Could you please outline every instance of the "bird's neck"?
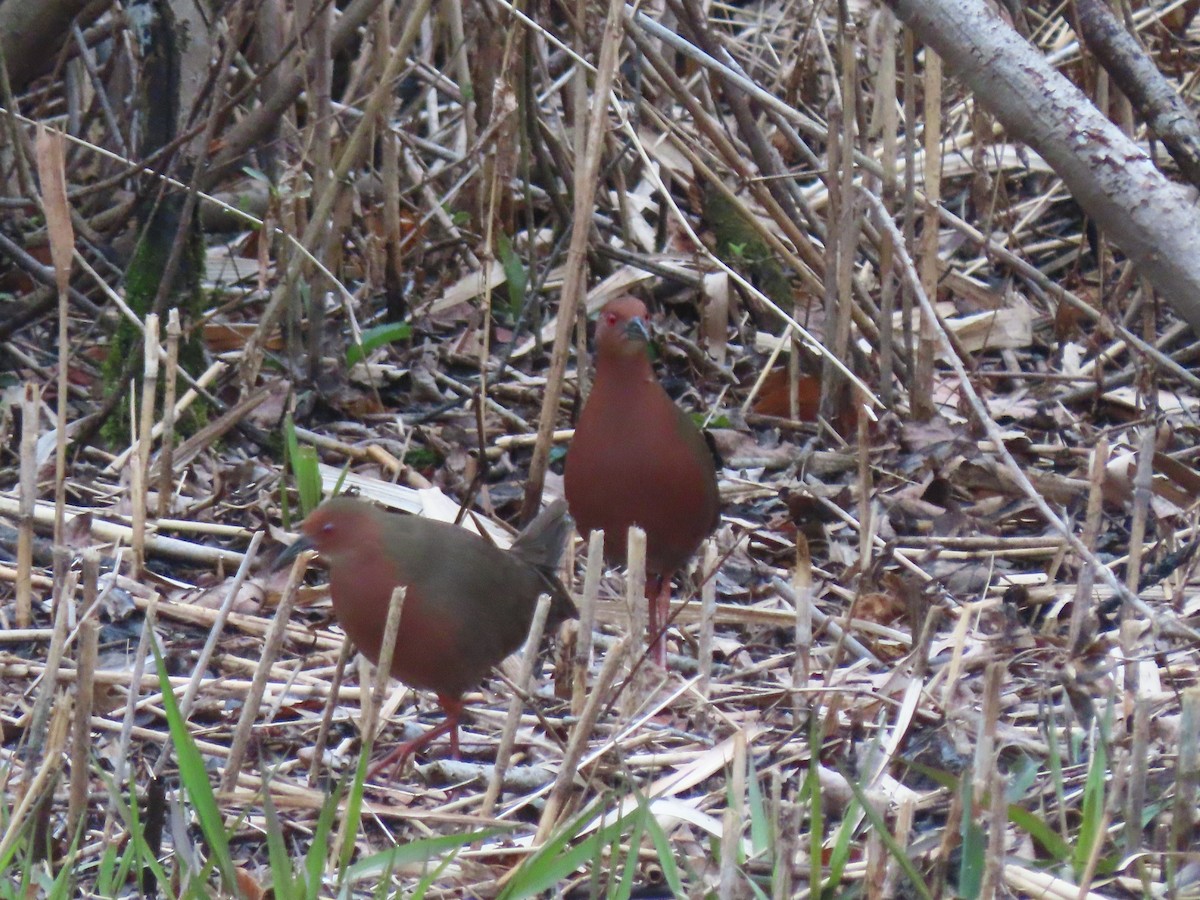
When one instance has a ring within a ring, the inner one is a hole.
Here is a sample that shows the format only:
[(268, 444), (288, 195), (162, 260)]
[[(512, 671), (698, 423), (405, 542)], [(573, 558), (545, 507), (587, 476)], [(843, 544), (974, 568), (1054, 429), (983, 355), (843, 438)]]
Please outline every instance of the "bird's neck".
[(596, 385), (611, 384), (615, 387), (636, 385), (656, 380), (649, 358), (645, 354), (627, 355), (616, 355), (600, 354), (597, 359)]

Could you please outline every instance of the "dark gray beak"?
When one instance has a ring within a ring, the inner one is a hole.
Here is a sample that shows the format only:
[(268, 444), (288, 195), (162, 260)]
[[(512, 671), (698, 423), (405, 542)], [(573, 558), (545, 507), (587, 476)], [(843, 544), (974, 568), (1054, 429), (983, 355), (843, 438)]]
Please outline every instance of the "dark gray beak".
[(652, 338), (646, 322), (640, 317), (634, 317), (627, 322), (624, 329), (624, 333), (629, 339), (641, 341), (648, 344)]
[(292, 564), (297, 557), (306, 550), (314, 549), (314, 545), (311, 539), (303, 535), (283, 551), (276, 559), (271, 567), (271, 572), (276, 572)]

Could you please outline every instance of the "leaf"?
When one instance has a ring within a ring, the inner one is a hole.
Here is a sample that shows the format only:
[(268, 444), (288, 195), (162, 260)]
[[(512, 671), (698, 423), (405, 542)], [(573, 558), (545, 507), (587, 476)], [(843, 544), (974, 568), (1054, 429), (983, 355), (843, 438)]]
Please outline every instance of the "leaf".
[(193, 806), (212, 857), (227, 888), (232, 889), (237, 883), (236, 871), (228, 843), (228, 837), (202, 757), (179, 709), (162, 655), (156, 639), (151, 635), (150, 644), (155, 660), (169, 730), (177, 758), (181, 782)]
[(411, 323), (386, 323), (369, 328), (362, 332), (362, 339), (361, 344), (355, 344), (348, 348), (346, 355), (347, 366), (352, 366), (363, 360), (376, 349), (387, 344), (409, 339), (413, 333)]
[(509, 297), (509, 312), (515, 319), (524, 305), (527, 287), (527, 273), (521, 259), (515, 252), (507, 235), (502, 233), (498, 237), (498, 249), (507, 284), (507, 289)]
[(60, 132), (47, 129), (43, 124), (39, 124), (35, 141), (35, 150), (43, 204), (58, 292), (65, 294), (69, 285), (74, 243), (74, 236), (67, 194), (63, 137)]

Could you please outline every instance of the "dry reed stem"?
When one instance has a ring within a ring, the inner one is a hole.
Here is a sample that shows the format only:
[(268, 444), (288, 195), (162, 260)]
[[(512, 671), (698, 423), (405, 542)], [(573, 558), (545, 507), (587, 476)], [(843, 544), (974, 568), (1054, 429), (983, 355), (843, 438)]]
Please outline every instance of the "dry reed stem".
[[(337, 201), (353, 167), (359, 163), (379, 115), (392, 99), (393, 85), (399, 75), (416, 40), (422, 23), (431, 6), (431, 0), (414, 0), (403, 30), (395, 46), (391, 48), (387, 66), (373, 89), (363, 110), (363, 116), (345, 142), (325, 189), (318, 196), (298, 247), (309, 252), (325, 239), (327, 227)], [(262, 361), (263, 345), (277, 323), (285, 299), (295, 293), (301, 258), (298, 254), (292, 260), (260, 316), (257, 329), (244, 347), (240, 367), (245, 385), (255, 385)], [(361, 334), (350, 306), (353, 297), (347, 295), (341, 282), (321, 267), (346, 302), (342, 308), (347, 312), (355, 345), (362, 346)]]
[[(167, 419), (177, 419), (193, 404), (203, 390), (207, 388), (229, 369), (228, 364), (218, 360), (208, 367), (195, 382), (195, 386), (191, 387), (171, 406), (169, 414), (164, 414), (164, 418), (154, 425), (151, 434), (153, 440), (163, 438), (167, 431)], [(104, 471), (110, 474), (115, 474), (123, 468), (138, 445), (131, 443), (107, 465)], [(171, 453), (164, 457), (160, 455), (157, 472), (160, 478), (164, 461), (169, 464)], [(170, 356), (169, 351), (164, 365), (170, 366)], [(180, 373), (185, 371), (177, 367), (176, 371)]]
[(15, 609), (17, 628), (28, 628), (32, 623), (32, 573), (34, 528), (34, 510), (36, 505), (37, 479), (36, 449), (40, 416), (40, 401), (39, 392), (35, 383), (27, 382), (23, 389), (20, 452), (19, 500), (17, 512), (19, 519), (17, 566), (15, 584)]
[(73, 738), (70, 759), (70, 785), (67, 820), (67, 833), (72, 841), (81, 837), (79, 827), (87, 810), (92, 742), (91, 722), (95, 688), (94, 677), (97, 661), (99, 630), (97, 598), (98, 594), (99, 554), (91, 548), (84, 552), (82, 579), (82, 594), (78, 617), (77, 668), (74, 690)]
[[(242, 586), (256, 558), (265, 532), (256, 532), (220, 607), (213, 618), (205, 644), (195, 662), (192, 676), (178, 705), (180, 715), (186, 723), (189, 718), (205, 674), (222, 635), (233, 605), (239, 598)], [(153, 771), (154, 777), (161, 778), (171, 754), (165, 751), (156, 762)], [(268, 665), (274, 660), (267, 661), (264, 656), (259, 662), (259, 666)]]
[(155, 313), (148, 313), (145, 322), (143, 356), (143, 377), (140, 418), (137, 430), (136, 457), (133, 463), (131, 483), (131, 547), (133, 555), (133, 573), (135, 578), (141, 578), (145, 564), (145, 542), (148, 486), (151, 442), (159, 366), (158, 353), (159, 318)]
[[(1094, 567), (1107, 587), (1141, 614), (1154, 622), (1167, 633), (1200, 642), (1200, 633), (1180, 622), (1177, 617), (1157, 613), (1138, 597), (1132, 594), (1120, 583), (1111, 570), (1097, 559), (1067, 524), (1050, 507), (1041, 493), (1032, 484), (1005, 444), (1002, 431), (987, 412), (973, 386), (961, 361), (950, 345), (943, 328), (937, 327), (935, 333), (975, 417), (994, 444), (995, 450), (1014, 480), (1041, 515), (1063, 538), (1068, 545), (1090, 566)], [(936, 313), (914, 270), (912, 262), (904, 248), (897, 243), (897, 263), (919, 303), (926, 318), (937, 324)], [(868, 192), (862, 193), (877, 210), (879, 200)], [(885, 228), (895, 229), (890, 220), (882, 220)]]
[(1180, 853), (1193, 848), (1192, 831), (1198, 817), (1196, 806), (1197, 797), (1200, 792), (1200, 688), (1190, 687), (1183, 691), (1179, 724), (1179, 744), (1175, 774), (1176, 792), (1174, 802), (1174, 813), (1171, 826), (1171, 847)]
[[(813, 632), (812, 560), (807, 539), (797, 530), (795, 561), (792, 582), (795, 616), (794, 632), (795, 636), (795, 656), (792, 675), (793, 686), (797, 688), (808, 684), (810, 675)], [(798, 722), (801, 712), (801, 695), (796, 694), (793, 700), (793, 712)]]
[(31, 759), (27, 762), (24, 783), (0, 841), (0, 857), (7, 857), (16, 841), (20, 839), (28, 824), (33, 810), (48, 797), (52, 796), (55, 784), (62, 771), (62, 754), (67, 741), (72, 711), (68, 693), (64, 692), (59, 703), (55, 704), (44, 746), (35, 772)]
[[(238, 565), (245, 556), (241, 552), (218, 547), (208, 546), (159, 535), (149, 535), (146, 540), (147, 549), (158, 554), (195, 563), (212, 565), (221, 562)], [(95, 538), (106, 541), (125, 542), (131, 538), (132, 530), (129, 526), (93, 517), (92, 532)], [(34, 508), (34, 520), (36, 524), (44, 526), (51, 524), (54, 518), (54, 508), (52, 504), (39, 501)], [(0, 515), (11, 515), (19, 512), (19, 500), (0, 493)], [(91, 511), (80, 507), (70, 506), (67, 511), (72, 515), (82, 515)]]
[(627, 535), (627, 548), (624, 601), (629, 623), (629, 631), (634, 641), (630, 661), (629, 679), (620, 700), (620, 710), (623, 718), (629, 718), (645, 699), (651, 679), (644, 666), (649, 648), (657, 641), (666, 641), (665, 622), (659, 624), (660, 634), (648, 635), (648, 613), (650, 605), (657, 601), (647, 593), (646, 554), (646, 532), (638, 526), (630, 526)]
[(178, 376), (178, 361), (181, 326), (178, 308), (172, 307), (168, 315), (166, 354), (164, 374), (163, 416), (160, 427), (152, 427), (150, 439), (154, 439), (161, 434), (161, 445), (158, 466), (158, 519), (166, 518), (170, 513), (174, 483), (172, 463), (175, 439), (174, 428), (177, 415), (176, 405), (176, 387)]
[(233, 734), (221, 781), (221, 791), (230, 791), (237, 783), (251, 731), (256, 720), (265, 690), (270, 668), (286, 637), (288, 621), (294, 604), (297, 591), (310, 561), (315, 554), (311, 551), (304, 551), (296, 559), (291, 569), (273, 621), (265, 639), (260, 661)]
[(628, 655), (634, 640), (633, 635), (626, 635), (608, 654), (598, 674), (584, 709), (572, 729), (555, 782), (549, 793), (539, 821), (535, 844), (544, 843), (557, 823), (562, 813), (588, 742), (594, 730), (603, 703), (607, 702), (607, 696), (615, 679), (618, 670)]
[[(1101, 436), (1093, 449), (1091, 465), (1089, 469), (1089, 492), (1083, 528), (1080, 541), (1089, 552), (1094, 551), (1102, 523), (1104, 490), (1109, 457), (1108, 440)], [(1089, 564), (1083, 564), (1078, 577), (1068, 630), (1068, 647), (1073, 654), (1084, 650), (1082, 643), (1090, 642), (1096, 627), (1092, 588), (1095, 580), (1095, 569)]]
[(582, 592), (579, 596), (579, 622), (575, 655), (572, 664), (572, 691), (571, 710), (573, 715), (580, 715), (585, 705), (588, 693), (587, 678), (590, 669), (596, 608), (600, 581), (604, 567), (604, 529), (595, 529), (589, 535), (586, 567)]
[(700, 629), (698, 642), (699, 674), (698, 690), (701, 695), (708, 699), (713, 662), (713, 644), (717, 598), (717, 579), (718, 551), (715, 541), (710, 538), (704, 544), (702, 571), (704, 574), (701, 591)]
[[(41, 191), (41, 204), (47, 227), (58, 296), (58, 358), (56, 412), (55, 477), (55, 519), (54, 540), (57, 545), (63, 541), (66, 488), (66, 455), (69, 384), (68, 372), (70, 364), (69, 321), (69, 286), (74, 244), (74, 230), (71, 219), (66, 183), (65, 154), (63, 136), (39, 123), (35, 145), (37, 166)], [(56, 580), (61, 581), (61, 573), (56, 573)]]
[(521, 653), (521, 665), (515, 684), (518, 689), (511, 698), (497, 751), (492, 775), (482, 801), (480, 815), (491, 818), (502, 788), (523, 706), (523, 695), (529, 692), (542, 635), (544, 631), (551, 601), (549, 595), (541, 594), (534, 612), (529, 634)]
[[(71, 600), (74, 594), (77, 578), (76, 573), (68, 573), (64, 579), (61, 591), (57, 591), (53, 603), (53, 633), (48, 650), (44, 673), (32, 708), (30, 712), (25, 751), (27, 761), (41, 757), (47, 745), (47, 724), (51, 715), (51, 708), (58, 690), (57, 675), (65, 652), (68, 629), (75, 607)], [(33, 774), (32, 766), (27, 763), (25, 771), (26, 779)], [(55, 549), (56, 556), (62, 555), (62, 551)], [(66, 566), (56, 566), (64, 571)]]
[(361, 719), (360, 727), (364, 750), (375, 745), (380, 725), (377, 714), (382, 704), (392, 672), (392, 663), (408, 588), (399, 585), (392, 589), (382, 638), (379, 658), (374, 668), (370, 691), (360, 695)]
[(573, 228), (566, 258), (566, 278), (561, 294), (556, 331), (539, 420), (538, 437), (530, 464), (521, 517), (522, 522), (531, 520), (539, 506), (549, 459), (552, 435), (558, 418), (558, 409), (572, 340), (577, 308), (586, 291), (588, 268), (586, 254), (590, 236), (589, 222), (594, 203), (605, 133), (607, 129), (606, 112), (616, 72), (621, 41), (621, 18), (624, 6), (623, 0), (609, 0), (604, 28), (600, 38), (600, 48), (595, 82), (590, 97), (585, 98), (581, 90), (576, 90), (576, 121), (581, 129), (586, 120), (586, 130), (576, 134), (573, 198), (574, 202)]

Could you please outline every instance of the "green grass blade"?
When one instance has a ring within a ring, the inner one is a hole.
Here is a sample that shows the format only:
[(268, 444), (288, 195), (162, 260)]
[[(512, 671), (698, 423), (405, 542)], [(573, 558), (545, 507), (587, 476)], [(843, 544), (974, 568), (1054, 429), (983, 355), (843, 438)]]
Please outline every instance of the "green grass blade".
[(344, 778), (326, 800), (319, 816), (310, 847), (305, 859), (305, 889), (302, 896), (308, 900), (316, 900), (321, 886), (330, 837), (333, 830), (335, 818), (344, 790)]
[(599, 829), (575, 846), (568, 849), (567, 845), (576, 837), (586, 824), (599, 815), (606, 798), (602, 799), (582, 812), (567, 824), (534, 854), (522, 862), (497, 900), (515, 900), (536, 895), (552, 887), (580, 867), (616, 836), (632, 825), (631, 817), (627, 815)]
[(845, 778), (864, 814), (888, 851), (896, 861), (911, 883), (911, 888), (924, 900), (932, 900), (932, 895), (908, 854), (905, 848), (900, 845), (888, 827), (887, 823), (877, 810), (868, 800), (860, 784), (849, 777), (847, 772), (841, 771)]
[(282, 825), (270, 794), (270, 783), (263, 783), (262, 798), (268, 848), (268, 853), (275, 898), (288, 898), (300, 896), (292, 868), (292, 862), (285, 846)]
[(1103, 740), (1097, 733), (1094, 744), (1094, 749), (1084, 788), (1079, 831), (1074, 847), (1073, 869), (1076, 877), (1081, 876), (1087, 864), (1095, 842), (1102, 838), (1105, 801), (1105, 781), (1107, 773), (1107, 750)]
[(747, 799), (750, 817), (750, 836), (753, 855), (758, 856), (770, 850), (775, 844), (772, 832), (771, 818), (756, 769), (753, 754), (747, 753), (748, 769), (748, 795)]
[(409, 339), (412, 334), (412, 326), (407, 323), (385, 323), (362, 331), (362, 341), (361, 345), (356, 344), (349, 347), (346, 354), (346, 365), (350, 367), (363, 360), (376, 349), (387, 344)]
[(227, 889), (231, 891), (236, 889), (235, 869), (222, 816), (216, 802), (203, 760), (179, 710), (157, 640), (152, 635), (150, 645), (155, 658), (166, 717), (179, 768), (181, 782), (195, 811), (212, 858)]
[(345, 838), (342, 845), (340, 867), (344, 878), (348, 869), (357, 838), (358, 825), (361, 819), (361, 810), (363, 801), (365, 780), (369, 766), (373, 742), (369, 739), (364, 742), (347, 801), (346, 819), (347, 827)]
[(980, 896), (986, 859), (987, 837), (976, 818), (972, 789), (968, 779), (964, 778), (961, 788), (963, 795), (963, 812), (961, 826), (961, 838), (962, 842), (958, 881), (958, 894), (971, 900)]
[(1035, 814), (1015, 804), (1010, 804), (1008, 808), (1008, 818), (1012, 823), (1026, 832), (1037, 842), (1050, 857), (1063, 864), (1070, 862), (1072, 854), (1072, 848), (1055, 830)]
[(322, 486), (319, 468), (319, 459), (315, 448), (299, 444), (294, 423), (290, 414), (285, 417), (284, 430), (285, 446), (299, 497), (302, 516), (306, 516), (320, 504), (322, 496)]
[[(619, 898), (628, 898), (632, 893), (639, 866), (639, 850), (644, 832), (646, 819), (650, 817), (646, 807), (640, 804), (634, 818), (633, 829), (629, 837), (629, 850), (625, 860), (620, 882), (615, 887), (615, 894), (610, 888), (610, 895)], [(614, 868), (618, 859), (620, 836), (614, 837), (614, 850), (611, 856)]]
[(486, 840), (507, 830), (499, 828), (491, 828), (468, 833), (447, 835), (413, 841), (381, 852), (359, 861), (348, 868), (344, 875), (340, 896), (348, 897), (351, 885), (358, 881), (377, 878), (381, 875), (404, 866), (427, 862), (440, 857), (445, 853), (456, 851), (476, 841)]
[(497, 247), (498, 253), (506, 278), (506, 284), (509, 301), (509, 311), (514, 319), (518, 317), (526, 299), (528, 277), (525, 266), (520, 258), (515, 252), (507, 235), (502, 232), (498, 234)]
[(652, 813), (649, 803), (645, 797), (640, 792), (636, 795), (640, 805), (646, 808), (646, 827), (656, 851), (663, 874), (664, 880), (674, 896), (678, 897), (685, 896), (684, 888), (677, 863), (673, 854), (669, 839), (665, 831)]

